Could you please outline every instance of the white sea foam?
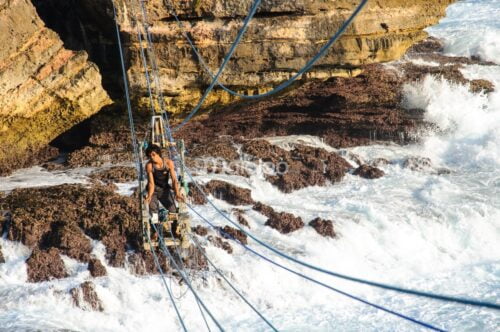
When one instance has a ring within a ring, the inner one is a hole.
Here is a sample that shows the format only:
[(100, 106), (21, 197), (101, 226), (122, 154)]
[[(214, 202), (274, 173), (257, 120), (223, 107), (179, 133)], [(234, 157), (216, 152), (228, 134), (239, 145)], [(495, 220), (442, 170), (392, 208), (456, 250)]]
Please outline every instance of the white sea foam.
[[(374, 145), (341, 150), (358, 155), (365, 161), (383, 157), (392, 163), (380, 166), (387, 175), (371, 181), (348, 174), (341, 183), (325, 187), (309, 187), (285, 195), (264, 180), (262, 174), (254, 174), (248, 179), (230, 175), (202, 174), (197, 179), (203, 182), (218, 178), (252, 190), (252, 197), (276, 209), (293, 213), (307, 222), (317, 216), (334, 221), (338, 239), (322, 238), (309, 226), (285, 236), (264, 225), (266, 218), (250, 209), (246, 213), (252, 233), (281, 250), (308, 262), (343, 273), (418, 289), (483, 299), (494, 302), (500, 300), (500, 184), (499, 67), (467, 66), (461, 71), (469, 79), (484, 78), (493, 82), (498, 90), (489, 94), (472, 94), (466, 86), (452, 84), (439, 78), (429, 77), (405, 88), (406, 106), (426, 109), (425, 118), (440, 127), (442, 132), (431, 134), (418, 146)], [(8, 263), (0, 265), (0, 329), (24, 331), (36, 327), (42, 330), (107, 331), (150, 331), (181, 330), (159, 276), (136, 277), (126, 270), (105, 265), (109, 275), (94, 280), (97, 292), (103, 303), (104, 312), (89, 312), (73, 307), (68, 291), (89, 277), (80, 264), (64, 259), (72, 274), (70, 278), (38, 284), (27, 284), (25, 260), (31, 252), (25, 246), (2, 239), (0, 243)], [(282, 331), (418, 331), (416, 326), (314, 285), (256, 258), (233, 243), (234, 255), (212, 246), (207, 247), (208, 256), (263, 314)], [(319, 280), (445, 329), (456, 331), (495, 331), (500, 325), (500, 317), (496, 312), (396, 294), (350, 283), (293, 266)], [(227, 330), (250, 331), (266, 330), (266, 325), (250, 310), (211, 272), (196, 272), (192, 281), (200, 296)], [(447, 18), (430, 32), (447, 38), (447, 47), (457, 52), (467, 49), (479, 53), (494, 50), (480, 33), (467, 35), (467, 47), (458, 48), (458, 32), (470, 31), (473, 23), (483, 16), (485, 26), (494, 20), (491, 15), (500, 7), (498, 1), (463, 1), (450, 6)], [(192, 295), (188, 292), (177, 302), (189, 330), (203, 330), (204, 326)], [(450, 169), (452, 173), (443, 175), (404, 168), (402, 160), (410, 156), (429, 157), (435, 166)], [(319, 139), (310, 136), (298, 137), (271, 138), (272, 143), (288, 148), (297, 142), (326, 147)], [(220, 226), (228, 223), (209, 206), (198, 206), (202, 215)], [(34, 184), (24, 170), (18, 174), (19, 182), (7, 181), (9, 188)], [(250, 246), (279, 262), (289, 266), (287, 262), (250, 241)], [(57, 179), (43, 173), (55, 181), (85, 181), (85, 177), (71, 174)], [(105, 263), (103, 244), (94, 241), (93, 253)], [(177, 296), (185, 291), (187, 286), (168, 280)], [(215, 198), (215, 203), (228, 212), (232, 206)], [(193, 215), (193, 224), (204, 223)]]
[(428, 28), (427, 31), (433, 36), (441, 38), (445, 41), (445, 52), (451, 55), (464, 56), (469, 56), (476, 55), (487, 61), (493, 61), (500, 65), (500, 19), (500, 0), (468, 0), (459, 2), (447, 8), (447, 16), (441, 20), (439, 25)]

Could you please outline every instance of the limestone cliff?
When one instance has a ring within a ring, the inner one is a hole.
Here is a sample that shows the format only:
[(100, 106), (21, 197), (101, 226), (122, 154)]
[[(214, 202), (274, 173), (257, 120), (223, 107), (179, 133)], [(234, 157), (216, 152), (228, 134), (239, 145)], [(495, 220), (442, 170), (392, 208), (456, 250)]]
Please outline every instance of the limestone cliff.
[(101, 77), (96, 65), (87, 61), (87, 54), (83, 51), (75, 52), (64, 48), (63, 43), (57, 34), (45, 26), (29, 0), (0, 0), (0, 74), (0, 173), (4, 173), (13, 168), (18, 168), (35, 155), (57, 136), (81, 121), (100, 110), (103, 106), (112, 103), (101, 85)]
[[(358, 0), (300, 0), (296, 1), (278, 0), (267, 0), (262, 2), (243, 39), (225, 70), (220, 80), (225, 85), (245, 94), (261, 93), (286, 80), (314, 56), (323, 44), (333, 35), (359, 2)], [(215, 73), (234, 39), (254, 0), (193, 0), (175, 1), (151, 0), (146, 2), (154, 44), (159, 63), (162, 89), (167, 98), (170, 112), (185, 111), (195, 104), (210, 81), (183, 37), (178, 26), (169, 12), (165, 2), (173, 3), (188, 33), (192, 37), (208, 65)], [(359, 65), (399, 59), (409, 47), (426, 36), (423, 29), (438, 22), (447, 6), (455, 0), (425, 0), (405, 1), (397, 0), (377, 1), (371, 0), (343, 36), (303, 79), (324, 78), (335, 76), (351, 76), (359, 73)], [(134, 89), (134, 96), (140, 103), (146, 104), (146, 84), (140, 56), (136, 19), (142, 17), (136, 0), (115, 0), (119, 13), (119, 19), (122, 31), (127, 37), (126, 47), (129, 55), (129, 72)], [(220, 89), (215, 89), (205, 105), (224, 105), (235, 99)]]
[[(0, 174), (27, 165), (42, 153), (51, 140), (112, 102), (108, 94), (117, 100), (123, 100), (120, 66), (118, 60), (111, 1), (116, 4), (135, 109), (146, 108), (148, 101), (144, 73), (137, 34), (137, 17), (141, 15), (137, 0), (0, 0), (0, 100)], [(242, 93), (253, 94), (266, 91), (287, 79), (306, 63), (335, 32), (358, 4), (358, 0), (263, 0), (243, 39), (219, 80), (227, 86)], [(254, 0), (145, 0), (160, 72), (161, 89), (166, 97), (169, 111), (179, 113), (189, 110), (197, 102), (210, 80), (194, 56), (167, 7), (166, 2), (172, 2), (188, 33), (192, 37), (209, 67), (216, 72), (240, 28)], [(322, 59), (302, 78), (302, 82), (314, 79), (325, 79), (334, 76), (353, 76), (359, 73), (363, 65), (397, 59), (413, 44), (426, 36), (424, 28), (435, 23), (443, 16), (446, 6), (455, 0), (376, 1), (371, 0), (344, 35)], [(215, 89), (203, 106), (212, 108), (233, 103), (235, 99), (220, 89)], [(100, 72), (105, 74), (102, 81)]]

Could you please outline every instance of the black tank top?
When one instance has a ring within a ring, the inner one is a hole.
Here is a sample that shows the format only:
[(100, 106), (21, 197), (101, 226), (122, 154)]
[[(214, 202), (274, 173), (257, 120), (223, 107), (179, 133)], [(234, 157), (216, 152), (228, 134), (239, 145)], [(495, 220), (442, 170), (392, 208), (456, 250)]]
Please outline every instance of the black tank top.
[(170, 172), (170, 171), (165, 162), (165, 160), (161, 160), (163, 161), (163, 166), (161, 169), (157, 169), (152, 162), (153, 173), (153, 177), (155, 185), (156, 186), (160, 188), (170, 188), (169, 182)]

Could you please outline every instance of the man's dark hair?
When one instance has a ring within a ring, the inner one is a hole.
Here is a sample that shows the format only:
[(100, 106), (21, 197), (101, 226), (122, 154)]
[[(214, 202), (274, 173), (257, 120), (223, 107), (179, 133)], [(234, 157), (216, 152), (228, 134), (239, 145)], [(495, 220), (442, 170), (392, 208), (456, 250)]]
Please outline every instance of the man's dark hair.
[(151, 157), (151, 153), (154, 152), (158, 154), (161, 158), (162, 153), (161, 152), (161, 148), (157, 145), (153, 144), (149, 144), (145, 152), (146, 156), (149, 158)]

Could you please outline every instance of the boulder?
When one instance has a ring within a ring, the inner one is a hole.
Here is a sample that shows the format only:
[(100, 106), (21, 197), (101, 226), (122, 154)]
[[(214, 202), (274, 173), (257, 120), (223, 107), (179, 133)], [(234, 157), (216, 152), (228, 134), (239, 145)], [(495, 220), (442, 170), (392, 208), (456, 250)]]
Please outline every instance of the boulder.
[(354, 170), (353, 175), (355, 175), (368, 179), (374, 179), (379, 178), (385, 175), (385, 173), (381, 170), (380, 169), (373, 166), (371, 166), (367, 164), (363, 164), (356, 169)]
[(333, 238), (337, 236), (334, 230), (333, 223), (331, 220), (325, 220), (318, 217), (309, 222), (309, 226), (313, 227), (316, 231), (319, 234), (325, 237), (329, 237)]
[(72, 298), (74, 305), (84, 310), (91, 311), (104, 311), (102, 303), (96, 291), (93, 283), (89, 281), (85, 281), (77, 287), (70, 290), (70, 294)]
[(27, 266), (28, 282), (37, 282), (48, 281), (54, 279), (64, 278), (68, 276), (63, 260), (61, 259), (59, 250), (55, 248), (51, 248), (47, 250), (34, 249), (31, 255), (26, 262)]
[(265, 225), (273, 228), (277, 230), (283, 234), (287, 234), (302, 228), (304, 227), (304, 223), (300, 217), (297, 217), (292, 214), (284, 212), (277, 213), (269, 206), (263, 204), (259, 202), (254, 205), (253, 209), (268, 217), (267, 222), (266, 220)]

